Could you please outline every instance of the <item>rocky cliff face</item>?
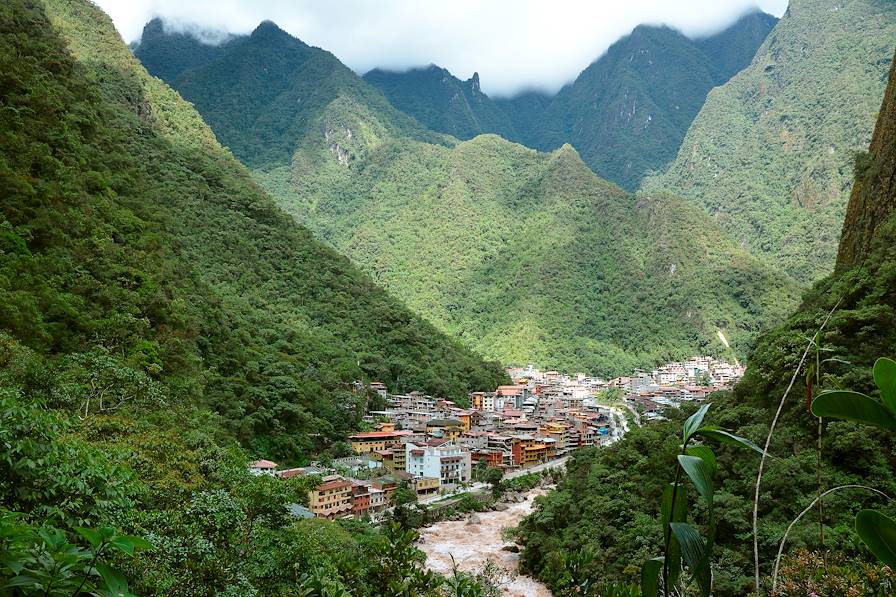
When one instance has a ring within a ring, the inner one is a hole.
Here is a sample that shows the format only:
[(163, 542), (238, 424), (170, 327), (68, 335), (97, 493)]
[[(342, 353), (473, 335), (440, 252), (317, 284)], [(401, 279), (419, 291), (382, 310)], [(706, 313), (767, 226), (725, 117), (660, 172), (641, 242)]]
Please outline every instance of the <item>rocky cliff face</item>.
[(848, 205), (838, 252), (837, 263), (838, 270), (852, 267), (859, 264), (868, 254), (874, 241), (878, 239), (896, 209), (896, 61), (894, 61), (885, 95), (875, 128), (868, 153), (858, 154), (856, 162), (856, 178)]

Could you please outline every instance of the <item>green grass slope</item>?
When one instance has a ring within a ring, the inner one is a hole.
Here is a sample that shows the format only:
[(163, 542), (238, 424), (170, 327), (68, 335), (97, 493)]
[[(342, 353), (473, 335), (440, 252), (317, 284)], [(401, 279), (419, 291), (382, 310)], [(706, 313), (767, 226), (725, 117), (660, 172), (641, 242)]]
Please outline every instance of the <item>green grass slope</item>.
[(868, 145), (896, 38), (896, 4), (883, 0), (794, 0), (747, 69), (711, 92), (666, 174), (645, 183), (644, 189), (661, 188), (686, 197), (705, 207), (728, 232), (744, 241), (749, 248), (801, 281), (810, 282), (832, 271), (840, 229), (852, 181), (854, 154)]
[[(869, 152), (858, 161), (835, 273), (816, 284), (785, 324), (760, 337), (745, 377), (732, 393), (714, 396), (708, 421), (735, 430), (754, 441), (764, 442), (770, 423), (808, 343), (830, 312), (832, 316), (818, 339), (823, 352), (810, 352), (810, 362), (819, 364), (820, 385), (806, 389), (806, 370), (801, 371), (784, 407), (770, 450), (775, 457), (767, 462), (759, 508), (759, 543), (764, 591), (768, 591), (773, 561), (786, 526), (822, 491), (844, 484), (866, 484), (892, 495), (896, 490), (894, 435), (846, 422), (824, 420), (820, 461), (817, 450), (818, 422), (807, 410), (807, 397), (826, 389), (845, 388), (876, 394), (870, 371), (878, 356), (896, 357), (896, 153), (896, 69), (893, 65)], [(640, 562), (660, 554), (659, 506), (663, 489), (672, 479), (683, 414), (670, 421), (635, 430), (613, 447), (575, 457), (560, 488), (539, 502), (535, 513), (522, 524), (523, 565), (560, 591), (588, 578), (594, 583), (621, 581), (637, 584)], [(793, 528), (784, 554), (806, 549), (824, 552), (824, 564), (799, 557), (784, 560), (784, 578), (778, 579), (786, 594), (806, 594), (813, 585), (817, 594), (888, 594), (892, 589), (892, 571), (885, 570), (860, 546), (854, 531), (854, 514), (863, 507), (894, 508), (865, 493), (842, 491), (824, 499), (824, 542), (820, 541), (818, 512), (815, 508)], [(753, 592), (752, 530), (750, 520), (758, 460), (742, 452), (721, 448), (715, 490), (718, 525), (713, 595), (745, 595)], [(574, 569), (574, 555), (587, 548), (596, 556), (581, 569)], [(788, 585), (787, 580), (809, 579), (812, 584)]]

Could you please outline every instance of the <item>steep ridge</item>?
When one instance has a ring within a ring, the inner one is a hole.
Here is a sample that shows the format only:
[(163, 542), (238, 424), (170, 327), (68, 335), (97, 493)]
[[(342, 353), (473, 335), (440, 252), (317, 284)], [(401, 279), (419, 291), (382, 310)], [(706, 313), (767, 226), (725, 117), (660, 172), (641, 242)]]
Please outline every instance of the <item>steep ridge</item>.
[(639, 26), (628, 36), (614, 43), (605, 54), (583, 71), (575, 81), (561, 90), (538, 118), (514, 122), (523, 143), (541, 149), (550, 149), (566, 141), (574, 145), (597, 174), (631, 190), (636, 189), (642, 177), (650, 171), (660, 169), (673, 159), (689, 126), (699, 111), (709, 90), (735, 74), (744, 54), (752, 55), (776, 21), (773, 16), (761, 14), (745, 16), (725, 31), (704, 40), (692, 40), (667, 27)]
[[(147, 69), (170, 84), (202, 114), (222, 143), (247, 165), (258, 167), (274, 164), (288, 164), (298, 142), (321, 125), (319, 118), (326, 106), (338, 99), (356, 102), (365, 106), (389, 133), (439, 143), (448, 142), (439, 135), (430, 132), (392, 106), (381, 93), (361, 80), (329, 52), (306, 45), (268, 21), (262, 23), (248, 36), (236, 36), (214, 51), (211, 59), (206, 60), (201, 50), (205, 44), (183, 44), (183, 34), (166, 32), (158, 33), (158, 25), (152, 21), (143, 33), (147, 41), (136, 46), (133, 53), (139, 58), (148, 57)], [(171, 78), (171, 68), (164, 65), (172, 63), (190, 65)]]
[[(796, 382), (784, 406), (770, 448), (774, 458), (767, 461), (758, 512), (761, 572), (767, 584), (784, 529), (823, 490), (846, 484), (870, 485), (890, 495), (896, 490), (893, 435), (850, 423), (824, 420), (818, 455), (818, 421), (807, 411), (806, 398), (825, 389), (846, 388), (876, 394), (870, 370), (878, 356), (894, 357), (896, 342), (896, 187), (892, 183), (896, 166), (896, 66), (894, 62), (869, 152), (858, 161), (835, 273), (817, 283), (785, 324), (760, 337), (745, 376), (732, 393), (714, 396), (709, 420), (761, 443), (796, 370)], [(544, 498), (538, 511), (525, 521), (520, 532), (526, 543), (522, 558), (524, 565), (557, 590), (569, 586), (571, 574), (566, 562), (586, 548), (594, 557), (576, 577), (590, 579), (592, 585), (612, 581), (638, 583), (636, 563), (658, 554), (648, 546), (662, 544), (656, 519), (663, 489), (669, 481), (679, 446), (682, 412), (670, 421), (635, 430), (616, 446), (575, 457), (557, 491)], [(859, 547), (854, 530), (854, 515), (860, 508), (879, 507), (893, 516), (893, 502), (845, 492), (824, 499), (824, 540), (820, 540), (817, 509), (792, 529), (778, 585), (792, 594), (803, 594), (808, 586), (823, 594), (848, 588), (858, 594), (885, 593), (893, 575)], [(719, 451), (716, 499), (720, 502), (713, 595), (741, 595), (753, 592), (752, 530), (749, 523), (756, 477), (756, 460), (724, 448)], [(809, 351), (810, 367), (798, 369), (808, 342), (830, 314), (830, 319), (818, 339), (819, 350)], [(798, 549), (818, 550), (823, 556), (791, 555)], [(807, 377), (815, 384), (807, 389)]]
[[(2, 178), (6, 194), (0, 208), (0, 329), (6, 330), (3, 346), (29, 347), (48, 378), (63, 382), (61, 390), (41, 385), (41, 396), (67, 407), (82, 375), (111, 376), (141, 396), (149, 389), (172, 410), (202, 408), (227, 435), (270, 457), (301, 460), (329, 446), (358, 424), (364, 398), (350, 392), (352, 380), (382, 378), (396, 387), (417, 388), (462, 399), (469, 390), (492, 385), (505, 377), (497, 366), (486, 363), (415, 316), (334, 251), (320, 243), (283, 213), (252, 181), (247, 170), (223, 150), (197, 113), (163, 82), (149, 76), (121, 42), (108, 18), (86, 1), (53, 0), (45, 8), (67, 43), (37, 41), (34, 60), (20, 59), (28, 33), (4, 28), (3, 73), (10, 73), (3, 88)], [(88, 399), (84, 416), (92, 413)]]
[[(569, 145), (545, 155), (487, 134), (451, 147), (398, 136), (360, 94), (337, 93), (338, 97), (322, 109), (288, 165), (268, 164), (255, 170), (255, 177), (289, 213), (354, 261), (390, 291), (444, 331), (491, 358), (507, 362), (539, 362), (548, 366), (616, 373), (657, 360), (700, 350), (722, 351), (715, 330), (722, 329), (733, 338), (738, 355), (746, 355), (758, 330), (776, 321), (796, 302), (794, 282), (774, 273), (727, 240), (704, 214), (673, 198), (657, 194), (637, 198), (596, 177)], [(247, 71), (259, 70), (249, 52), (234, 59)], [(367, 85), (359, 77), (352, 86)], [(216, 68), (227, 68), (223, 58)]]
[(364, 80), (382, 91), (393, 105), (401, 111), (414, 117), (429, 129), (452, 135), (460, 139), (469, 139), (482, 133), (494, 133), (511, 140), (517, 136), (510, 119), (480, 88), (478, 72), (474, 74), (468, 81), (461, 81), (445, 69), (434, 65), (423, 68), (411, 69), (405, 72), (393, 72), (374, 68), (363, 76)]
[(686, 130), (701, 107), (707, 92), (746, 66), (777, 19), (760, 11), (745, 15), (726, 30), (706, 38), (692, 40), (667, 27), (641, 26), (620, 40), (555, 96), (527, 92), (515, 98), (492, 100), (478, 89), (478, 75), (464, 83), (446, 70), (435, 66), (400, 73), (375, 70), (365, 75), (365, 80), (382, 90), (395, 106), (432, 129), (466, 139), (482, 133), (495, 133), (539, 150), (552, 150), (571, 142), (588, 165), (600, 176), (632, 191), (648, 171), (660, 169), (674, 158)]
[(691, 199), (708, 210), (724, 228), (758, 254), (802, 281), (810, 282), (830, 272), (834, 264), (839, 231), (852, 182), (853, 154), (867, 147), (884, 86), (896, 37), (896, 4), (882, 0), (792, 0), (789, 9), (757, 53), (751, 65), (726, 84), (713, 90), (688, 132), (676, 158), (665, 175), (645, 182), (644, 189), (661, 188)]

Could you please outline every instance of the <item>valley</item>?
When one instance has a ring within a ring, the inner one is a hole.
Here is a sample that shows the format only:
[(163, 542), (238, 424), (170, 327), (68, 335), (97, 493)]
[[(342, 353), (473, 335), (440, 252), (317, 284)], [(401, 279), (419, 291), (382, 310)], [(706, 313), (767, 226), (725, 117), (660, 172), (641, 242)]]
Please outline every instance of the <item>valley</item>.
[[(88, 0), (9, 0), (0, 5), (0, 514), (0, 593), (12, 597), (106, 595), (368, 597), (887, 595), (896, 584), (896, 505), (896, 354), (896, 4), (887, 0), (760, 0), (719, 0), (703, 10), (646, 0), (621, 6), (477, 3), (461, 21), (446, 3), (329, 5)], [(545, 62), (569, 75), (565, 83), (545, 75)]]

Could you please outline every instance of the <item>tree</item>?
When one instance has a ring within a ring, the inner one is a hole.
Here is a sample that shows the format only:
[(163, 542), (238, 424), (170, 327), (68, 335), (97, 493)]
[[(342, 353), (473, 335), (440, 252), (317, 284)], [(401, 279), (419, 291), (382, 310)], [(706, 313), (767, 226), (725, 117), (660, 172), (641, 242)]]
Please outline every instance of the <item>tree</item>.
[(487, 469), (484, 477), (484, 481), (490, 484), (493, 496), (497, 499), (500, 495), (502, 491), (501, 483), (504, 475), (503, 469), (492, 467)]

